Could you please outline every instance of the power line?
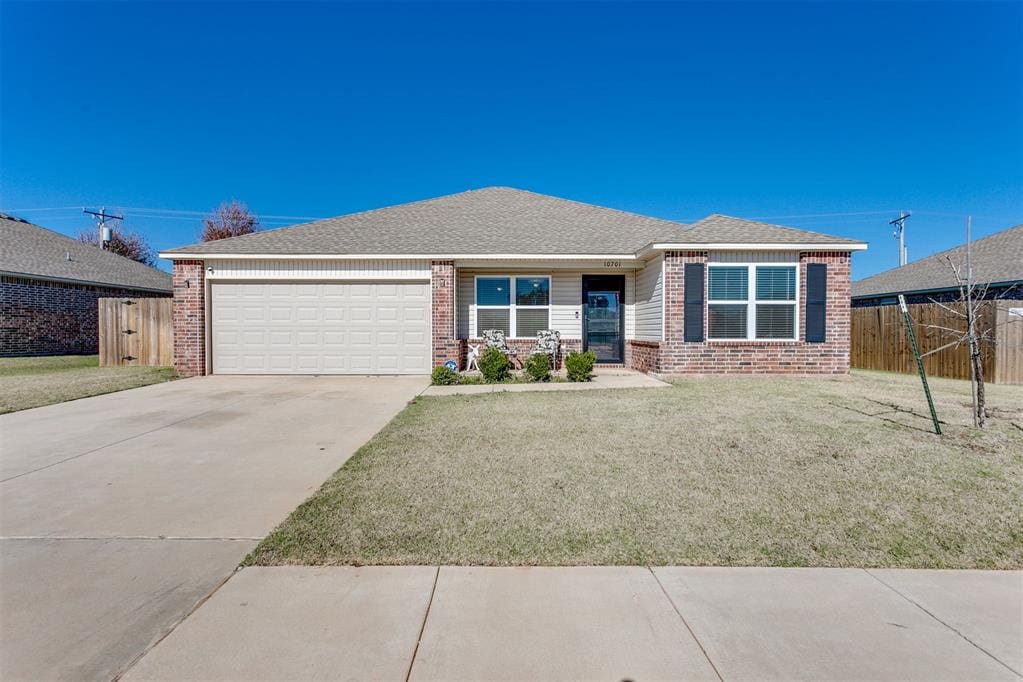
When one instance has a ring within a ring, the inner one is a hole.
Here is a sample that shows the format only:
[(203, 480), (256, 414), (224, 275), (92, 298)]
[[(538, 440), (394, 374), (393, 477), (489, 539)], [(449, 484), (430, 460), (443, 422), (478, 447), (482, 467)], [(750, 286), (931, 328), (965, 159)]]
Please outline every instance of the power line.
[(830, 217), (853, 216), (885, 215), (890, 214), (893, 210), (886, 210), (884, 211), (850, 212), (838, 213), (807, 214), (789, 215), (765, 216), (756, 216), (751, 219), (757, 220), (785, 219), (798, 218), (823, 218)]

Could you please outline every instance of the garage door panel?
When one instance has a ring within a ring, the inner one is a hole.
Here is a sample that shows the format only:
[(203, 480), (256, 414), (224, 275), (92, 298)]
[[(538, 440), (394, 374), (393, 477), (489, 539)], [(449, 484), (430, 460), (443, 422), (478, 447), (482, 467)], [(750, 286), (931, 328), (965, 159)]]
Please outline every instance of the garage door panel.
[(420, 374), (430, 372), (430, 354), (428, 285), (397, 282), (361, 283), (238, 283), (212, 285), (212, 360), (214, 373), (339, 374)]

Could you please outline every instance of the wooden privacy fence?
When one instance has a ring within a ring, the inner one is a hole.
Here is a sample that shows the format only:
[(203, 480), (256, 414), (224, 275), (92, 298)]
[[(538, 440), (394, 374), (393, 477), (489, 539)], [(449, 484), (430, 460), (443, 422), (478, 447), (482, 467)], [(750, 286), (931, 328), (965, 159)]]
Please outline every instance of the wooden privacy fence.
[(173, 361), (172, 298), (98, 298), (99, 366), (171, 366)]
[[(917, 372), (915, 362), (898, 305), (852, 308), (851, 367), (912, 373)], [(978, 332), (988, 330), (995, 343), (981, 343), (985, 379), (994, 383), (1023, 383), (1023, 317), (1010, 314), (1010, 308), (1023, 308), (1023, 301), (985, 301), (977, 321)], [(934, 327), (965, 330), (965, 320), (934, 302), (908, 305), (921, 354), (932, 351), (954, 340), (956, 336)], [(964, 379), (970, 379), (968, 344), (964, 344), (934, 353), (924, 359), (925, 369), (930, 376)], [(962, 304), (948, 303), (943, 305), (962, 311)]]

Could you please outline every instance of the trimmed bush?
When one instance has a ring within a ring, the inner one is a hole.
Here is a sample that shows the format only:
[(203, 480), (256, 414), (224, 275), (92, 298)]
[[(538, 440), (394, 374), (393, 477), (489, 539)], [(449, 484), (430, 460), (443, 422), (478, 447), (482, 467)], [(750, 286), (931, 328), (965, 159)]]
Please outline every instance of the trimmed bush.
[(495, 348), (491, 347), (484, 350), (479, 359), (478, 364), (482, 375), (487, 383), (499, 383), (508, 379), (510, 375), (510, 361), (502, 352)]
[(551, 371), (549, 357), (545, 354), (535, 354), (530, 356), (524, 364), (523, 369), (525, 373), (531, 381), (540, 382), (546, 382), (551, 380)]
[(565, 366), (568, 379), (574, 382), (581, 382), (590, 381), (593, 376), (593, 368), (596, 358), (595, 353), (591, 351), (584, 352), (569, 352), (565, 359)]
[(445, 366), (441, 365), (434, 368), (432, 375), (432, 383), (435, 385), (441, 385), (445, 386), (458, 384), (460, 380), (460, 376), (456, 371), (452, 370)]

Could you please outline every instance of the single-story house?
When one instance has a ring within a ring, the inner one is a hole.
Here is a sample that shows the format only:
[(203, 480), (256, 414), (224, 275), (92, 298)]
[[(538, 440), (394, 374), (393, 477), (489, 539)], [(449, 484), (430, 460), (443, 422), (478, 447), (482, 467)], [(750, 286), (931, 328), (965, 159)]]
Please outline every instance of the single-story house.
[(467, 343), (477, 343), (485, 329), (503, 329), (513, 350), (527, 353), (540, 329), (559, 330), (565, 350), (594, 350), (598, 361), (661, 374), (700, 373), (761, 373), (844, 374), (849, 368), (850, 254), (867, 246), (855, 240), (718, 215), (688, 225), (510, 188), (492, 187), (166, 251), (160, 256), (173, 260), (175, 364), (182, 374), (424, 374), (449, 360), (464, 366)]
[[(949, 261), (962, 268), (965, 276), (966, 248), (964, 244), (896, 268), (891, 269), (855, 282), (852, 289), (853, 307), (864, 307), (897, 304), (897, 295), (904, 294), (908, 303), (945, 302), (957, 300), (961, 294)], [(974, 281), (987, 286), (986, 299), (1023, 299), (1023, 225), (1019, 225), (971, 242), (971, 261)]]
[(0, 356), (83, 354), (93, 354), (98, 352), (98, 299), (102, 297), (167, 297), (173, 293), (170, 274), (8, 215), (0, 214)]

